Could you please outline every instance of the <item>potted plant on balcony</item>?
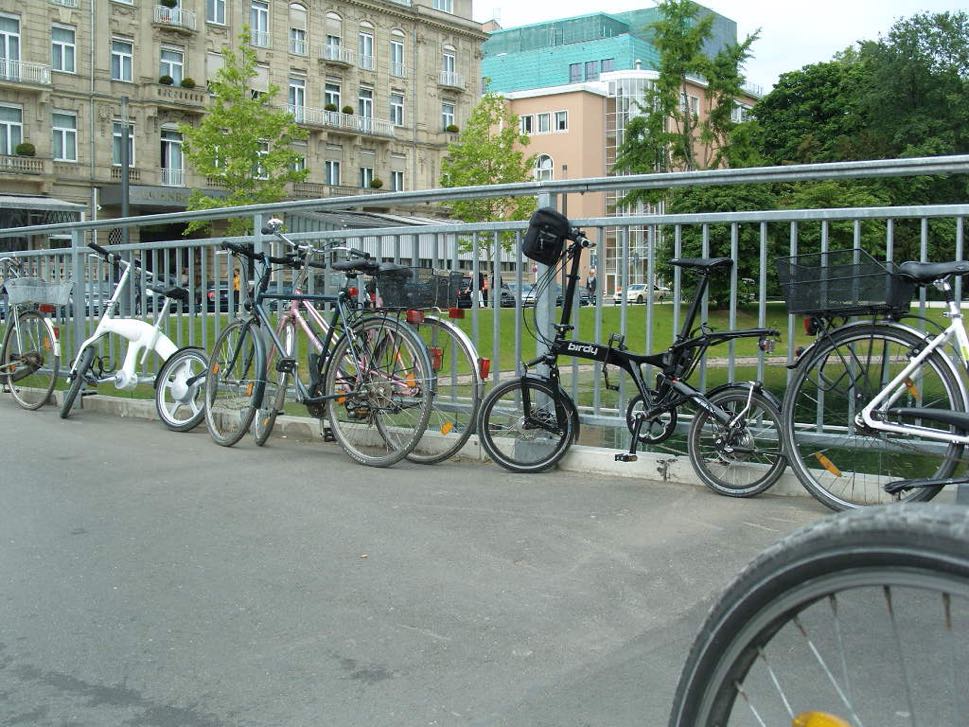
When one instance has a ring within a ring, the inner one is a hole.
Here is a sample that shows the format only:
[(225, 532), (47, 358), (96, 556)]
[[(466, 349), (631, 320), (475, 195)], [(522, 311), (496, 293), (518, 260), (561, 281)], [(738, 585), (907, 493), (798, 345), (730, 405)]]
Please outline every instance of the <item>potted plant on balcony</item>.
[(181, 81), (180, 86), (187, 89), (193, 89), (197, 86), (195, 82), (191, 77), (186, 77)]
[(28, 141), (24, 141), (15, 146), (15, 155), (27, 157), (34, 157), (36, 153), (36, 150), (34, 145)]
[(342, 113), (349, 115), (352, 115), (354, 112), (354, 108), (350, 105), (345, 105), (342, 109)]
[(339, 109), (338, 108), (336, 104), (332, 103), (328, 103), (324, 105), (324, 111), (335, 112)]
[(159, 0), (159, 4), (169, 9), (174, 9), (178, 7), (178, 0)]
[(374, 177), (370, 182), (369, 186), (373, 189), (379, 189), (383, 186), (383, 182), (380, 178)]
[(169, 75), (166, 74), (159, 77), (158, 82), (163, 85), (168, 85), (170, 86), (174, 84), (174, 79)]
[(459, 133), (459, 127), (455, 124), (451, 123), (453, 124), (446, 125), (445, 130), (450, 133)]

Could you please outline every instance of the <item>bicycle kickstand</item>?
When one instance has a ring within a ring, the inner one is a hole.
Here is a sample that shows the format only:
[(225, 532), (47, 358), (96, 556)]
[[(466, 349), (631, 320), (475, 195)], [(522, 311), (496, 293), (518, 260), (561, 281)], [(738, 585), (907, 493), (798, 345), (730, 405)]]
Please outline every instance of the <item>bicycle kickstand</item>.
[(641, 429), (645, 421), (645, 413), (641, 411), (636, 413), (635, 417), (636, 421), (633, 430), (629, 452), (622, 452), (615, 454), (614, 459), (618, 462), (634, 462), (638, 460), (637, 450), (637, 446), (639, 439)]

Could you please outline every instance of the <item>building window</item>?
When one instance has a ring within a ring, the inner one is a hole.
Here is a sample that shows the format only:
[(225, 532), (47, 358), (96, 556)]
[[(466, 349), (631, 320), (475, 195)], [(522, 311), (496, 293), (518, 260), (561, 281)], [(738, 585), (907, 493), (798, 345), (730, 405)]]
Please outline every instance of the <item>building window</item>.
[(397, 192), (404, 191), (404, 171), (395, 170), (391, 172), (391, 190)]
[(53, 156), (55, 161), (64, 161), (77, 162), (77, 118), (75, 113), (52, 112)]
[(13, 154), (18, 144), (24, 140), (24, 113), (22, 109), (16, 106), (0, 106), (0, 154), (7, 156)]
[(446, 103), (442, 103), (441, 109), (442, 127), (443, 130), (447, 130), (449, 126), (455, 125), (455, 105), (452, 103)]
[(51, 59), (52, 70), (70, 73), (76, 73), (76, 36), (75, 29), (70, 26), (53, 25), (51, 32), (52, 36)]
[(554, 177), (553, 161), (551, 157), (547, 155), (539, 155), (536, 160), (534, 170), (534, 176), (536, 181), (551, 181)]
[(374, 178), (374, 170), (370, 167), (362, 167), (359, 169), (360, 175), (359, 179), (361, 188), (369, 188)]
[(269, 21), (269, 5), (267, 1), (263, 0), (252, 0), (250, 8), (250, 24), (251, 44), (256, 47), (269, 48), (270, 44)]
[(559, 111), (554, 113), (554, 127), (555, 131), (567, 131), (568, 127), (568, 111)]
[(587, 61), (585, 64), (585, 80), (597, 80), (599, 77), (599, 61)]
[(209, 51), (206, 55), (206, 83), (211, 90), (211, 84), (217, 80), (219, 71), (224, 67), (224, 61), (223, 56), (219, 53)]
[(307, 23), (307, 11), (305, 7), (298, 3), (291, 3), (289, 7), (290, 29), (290, 53), (297, 55), (307, 55), (306, 33)]
[(368, 23), (362, 23), (358, 38), (359, 67), (366, 70), (375, 70), (374, 47), (374, 33), (373, 26)]
[(210, 23), (224, 25), (226, 21), (226, 0), (206, 0), (206, 21)]
[(341, 165), (340, 161), (332, 160), (326, 160), (324, 163), (324, 180), (327, 185), (334, 186), (339, 186), (341, 183)]
[(341, 110), (341, 87), (339, 83), (331, 82), (326, 82), (324, 88), (324, 102), (325, 106), (332, 106), (334, 110), (338, 111)]
[(550, 125), (550, 113), (541, 113), (537, 115), (537, 133), (547, 133), (551, 130)]
[(520, 125), (520, 133), (526, 135), (533, 133), (533, 127), (534, 117), (531, 115), (525, 115), (520, 117), (519, 121)]
[(358, 94), (358, 114), (363, 117), (368, 118), (373, 118), (373, 89), (361, 87)]
[(390, 45), (390, 71), (392, 76), (402, 78), (406, 76), (404, 56), (404, 36), (402, 32), (398, 30), (393, 30)]
[(611, 72), (615, 70), (615, 62), (613, 58), (606, 59), (602, 59), (601, 64), (601, 73)]
[(442, 65), (441, 69), (444, 73), (453, 75), (456, 71), (456, 50), (450, 46), (445, 46), (442, 53)]
[(161, 50), (160, 65), (160, 76), (169, 76), (175, 85), (179, 85), (183, 79), (183, 73), (184, 55), (182, 51), (177, 49), (163, 47)]
[[(122, 122), (116, 119), (113, 123), (112, 136), (112, 164), (115, 166), (121, 166), (122, 162)], [(135, 158), (134, 131), (133, 127), (129, 122), (128, 127), (128, 161), (129, 167), (135, 166)]]
[(336, 13), (331, 12), (326, 14), (326, 29), (324, 49), (324, 57), (329, 60), (342, 60), (341, 54), (342, 36), (342, 18)]
[(433, 0), (433, 7), (434, 9), (453, 14), (453, 0)]
[(261, 160), (269, 154), (270, 146), (268, 141), (259, 141), (259, 148), (257, 151), (257, 159), (256, 166), (254, 170), (254, 175), (256, 179), (265, 180), (269, 178), (267, 169), (263, 164)]
[(400, 93), (391, 93), (390, 98), (390, 120), (393, 125), (398, 126), (404, 126), (404, 95)]
[(289, 81), (288, 93), (289, 109), (297, 122), (302, 123), (305, 119), (306, 95), (304, 79), (291, 78)]
[(0, 78), (15, 80), (19, 80), (20, 41), (20, 17), (0, 14)]
[(133, 46), (132, 41), (114, 38), (113, 37), (111, 45), (111, 78), (116, 81), (131, 82), (132, 78), (133, 54)]
[(161, 183), (165, 186), (184, 186), (184, 177), (182, 147), (182, 135), (176, 130), (162, 127), (160, 156), (161, 164)]
[(689, 108), (689, 112), (692, 117), (697, 117), (699, 113), (699, 96), (687, 95), (685, 92), (680, 95), (680, 111), (686, 114), (687, 108)]
[(582, 63), (574, 63), (569, 65), (569, 79), (570, 83), (576, 83), (582, 81)]

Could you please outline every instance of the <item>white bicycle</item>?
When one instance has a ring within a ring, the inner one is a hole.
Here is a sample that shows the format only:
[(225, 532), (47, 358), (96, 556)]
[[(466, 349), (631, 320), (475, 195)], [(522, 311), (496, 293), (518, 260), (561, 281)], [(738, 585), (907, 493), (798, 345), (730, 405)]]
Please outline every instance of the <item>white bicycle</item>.
[[(179, 348), (162, 330), (173, 300), (188, 304), (190, 291), (180, 287), (166, 287), (148, 284), (147, 291), (164, 297), (164, 304), (153, 325), (140, 319), (115, 316), (117, 305), (129, 282), (133, 266), (141, 268), (138, 261), (129, 262), (95, 243), (88, 244), (107, 263), (117, 263), (123, 271), (111, 297), (106, 303), (94, 333), (79, 346), (68, 378), (70, 383), (61, 407), (60, 416), (66, 419), (85, 386), (111, 382), (117, 389), (132, 390), (141, 384), (152, 383), (155, 387), (155, 401), (159, 417), (168, 428), (178, 431), (186, 431), (198, 425), (204, 417), (202, 389), (207, 362), (204, 352), (196, 347)], [(113, 372), (98, 355), (97, 344), (110, 333), (126, 338), (128, 342), (122, 366)], [(165, 363), (157, 375), (141, 373), (150, 353), (154, 353)], [(153, 277), (150, 272), (144, 271), (149, 278)]]

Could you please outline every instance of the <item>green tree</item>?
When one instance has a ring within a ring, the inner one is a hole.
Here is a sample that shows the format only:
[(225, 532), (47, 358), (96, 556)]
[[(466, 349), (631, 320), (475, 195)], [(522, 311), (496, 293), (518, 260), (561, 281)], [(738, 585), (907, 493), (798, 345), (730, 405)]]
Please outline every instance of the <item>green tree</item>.
[[(188, 205), (189, 210), (202, 210), (221, 207), (274, 202), (284, 199), (286, 183), (304, 181), (308, 172), (302, 165), (300, 156), (291, 143), (306, 139), (307, 133), (298, 126), (292, 114), (271, 105), (280, 88), (271, 84), (265, 93), (252, 92), (252, 80), (256, 75), (256, 55), (249, 43), (249, 29), (245, 26), (239, 36), (239, 52), (223, 46), (224, 65), (209, 86), (213, 96), (210, 108), (197, 126), (182, 124), (178, 127), (184, 138), (183, 149), (186, 159), (199, 175), (219, 180), (226, 193), (225, 197), (212, 197), (197, 189), (192, 192)], [(245, 234), (251, 231), (251, 219), (237, 218), (229, 221), (228, 234)], [(187, 227), (186, 234), (210, 228), (208, 221), (193, 221)]]
[[(529, 181), (533, 178), (534, 156), (526, 156), (523, 149), (529, 142), (528, 136), (520, 133), (518, 116), (511, 112), (503, 97), (494, 93), (488, 93), (476, 104), (456, 141), (449, 145), (441, 170), (441, 184), (445, 187), (479, 186)], [(451, 206), (453, 216), (465, 222), (490, 222), (526, 219), (535, 207), (534, 197), (510, 197), (506, 196), (454, 201)], [(504, 249), (509, 248), (514, 238), (510, 235), (499, 236)], [(485, 246), (486, 254), (490, 256), (492, 246)]]

